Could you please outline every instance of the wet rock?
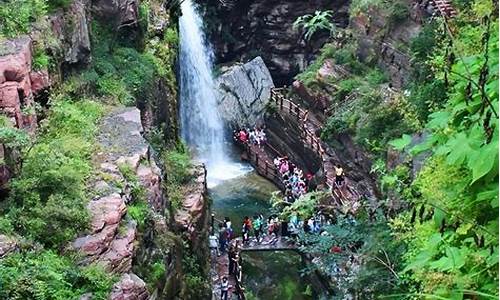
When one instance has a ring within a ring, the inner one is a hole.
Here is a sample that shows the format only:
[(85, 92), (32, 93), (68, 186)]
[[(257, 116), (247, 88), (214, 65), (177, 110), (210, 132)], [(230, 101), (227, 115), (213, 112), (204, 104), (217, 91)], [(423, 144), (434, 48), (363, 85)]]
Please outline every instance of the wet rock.
[(215, 81), (220, 95), (220, 99), (218, 104), (221, 111), (221, 115), (227, 122), (236, 126), (253, 126), (263, 114), (270, 97), (271, 90), (274, 86), (270, 73), (261, 57), (258, 57), (245, 64), (232, 66)]
[(149, 298), (149, 294), (147, 290), (146, 285), (143, 280), (136, 275), (132, 273), (123, 274), (119, 282), (114, 285), (110, 296), (109, 297), (110, 300), (143, 300)]

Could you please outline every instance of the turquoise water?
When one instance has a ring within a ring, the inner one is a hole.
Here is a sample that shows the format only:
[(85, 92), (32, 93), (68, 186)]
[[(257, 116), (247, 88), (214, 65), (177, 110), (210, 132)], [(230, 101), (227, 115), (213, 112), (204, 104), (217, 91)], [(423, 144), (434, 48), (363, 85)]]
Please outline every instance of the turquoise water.
[[(273, 251), (271, 252), (247, 252), (242, 255), (243, 263), (244, 285), (247, 291), (247, 299), (276, 300), (301, 300), (312, 299), (306, 292), (308, 284), (299, 274), (302, 267), (300, 256), (294, 252), (288, 251)], [(242, 222), (245, 216), (251, 217), (256, 214), (263, 214), (266, 218), (271, 212), (271, 207), (269, 200), (272, 192), (277, 190), (273, 184), (252, 171), (244, 176), (225, 181), (209, 190), (213, 203), (211, 208), (217, 219), (230, 218), (236, 232), (240, 235)]]

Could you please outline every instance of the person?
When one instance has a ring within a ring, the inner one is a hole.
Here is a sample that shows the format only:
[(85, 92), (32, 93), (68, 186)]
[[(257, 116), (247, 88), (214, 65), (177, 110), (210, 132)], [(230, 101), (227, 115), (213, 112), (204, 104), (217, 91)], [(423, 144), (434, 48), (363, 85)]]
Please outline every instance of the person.
[(221, 300), (227, 300), (228, 298), (229, 284), (228, 280), (226, 276), (225, 275), (222, 279), (221, 288)]
[(249, 234), (252, 227), (252, 223), (249, 217), (245, 215), (243, 225), (242, 227), (243, 239), (244, 242), (248, 242), (249, 240)]
[(252, 130), (252, 132), (251, 130), (249, 134), (250, 142), (250, 143), (255, 145), (257, 143), (257, 139), (256, 132)]
[(289, 165), (287, 160), (285, 160), (281, 163), (280, 167), (279, 172), (280, 170), (281, 175), (284, 175), (289, 172)]
[(248, 136), (245, 130), (243, 129), (241, 129), (239, 133), (239, 138), (240, 142), (244, 144), (247, 143), (248, 139)]
[(257, 242), (260, 243), (260, 237), (262, 222), (259, 216), (254, 216), (253, 225), (254, 232), (255, 236)]
[(225, 253), (227, 245), (227, 231), (223, 224), (219, 224), (219, 235), (220, 253), (217, 255), (223, 254)]
[(217, 237), (213, 232), (209, 237), (209, 244), (211, 255), (213, 256), (217, 255), (218, 256), (220, 255), (219, 252), (218, 246), (219, 242)]
[(231, 244), (228, 251), (228, 263), (229, 261), (228, 268), (228, 274), (231, 275), (234, 273), (235, 265), (234, 258), (235, 260), (236, 251), (235, 246), (232, 244)]
[(337, 186), (341, 186), (344, 180), (344, 172), (343, 168), (339, 165), (338, 165), (334, 167), (335, 169), (336, 178), (335, 176), (335, 182)]
[(229, 241), (233, 238), (234, 234), (234, 232), (231, 226), (233, 225), (228, 217), (225, 217), (224, 220), (224, 226), (226, 227), (227, 235), (227, 240)]

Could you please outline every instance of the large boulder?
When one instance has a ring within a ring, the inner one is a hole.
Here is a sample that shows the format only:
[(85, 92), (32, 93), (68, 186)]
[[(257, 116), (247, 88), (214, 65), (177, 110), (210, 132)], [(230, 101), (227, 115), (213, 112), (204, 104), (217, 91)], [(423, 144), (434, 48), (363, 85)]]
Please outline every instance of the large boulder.
[(145, 284), (143, 280), (133, 273), (123, 274), (119, 282), (114, 285), (110, 296), (109, 297), (110, 300), (144, 300), (149, 298), (149, 294)]
[(216, 79), (217, 89), (220, 95), (218, 105), (222, 116), (226, 122), (235, 126), (253, 126), (263, 114), (271, 95), (271, 89), (275, 87), (270, 73), (261, 57), (256, 58), (244, 64), (239, 64), (231, 67)]

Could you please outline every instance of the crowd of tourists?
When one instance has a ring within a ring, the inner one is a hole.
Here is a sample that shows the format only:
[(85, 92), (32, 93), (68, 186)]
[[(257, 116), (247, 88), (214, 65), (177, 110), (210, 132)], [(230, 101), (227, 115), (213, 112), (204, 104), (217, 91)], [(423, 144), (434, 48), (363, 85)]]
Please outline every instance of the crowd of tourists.
[(311, 182), (313, 175), (309, 173), (304, 176), (303, 171), (299, 168), (293, 163), (286, 157), (276, 157), (273, 162), (275, 166), (278, 171), (284, 187), (284, 200), (288, 203), (292, 203), (296, 201), (301, 196), (314, 188)]
[[(279, 241), (282, 236), (296, 240), (300, 232), (305, 232), (313, 234), (321, 234), (323, 225), (328, 223), (325, 219), (322, 214), (318, 214), (306, 220), (302, 220), (294, 213), (286, 220), (281, 220), (278, 215), (274, 214), (265, 219), (262, 214), (256, 214), (251, 218), (247, 216), (244, 217), (241, 225), (242, 239), (237, 239), (233, 229), (233, 225), (230, 219), (226, 217), (223, 221), (218, 224), (218, 231), (213, 231), (209, 238), (209, 244), (213, 261), (216, 256), (228, 255), (228, 268), (227, 272), (228, 276), (233, 276), (237, 282), (241, 282), (242, 274), (241, 259), (240, 252), (243, 247), (252, 243), (261, 244), (274, 245)], [(228, 291), (232, 288), (229, 284), (228, 277), (223, 275), (220, 282), (221, 299), (224, 300), (228, 299)], [(238, 284), (235, 288), (237, 294), (239, 288)], [(266, 242), (263, 241), (267, 235)]]
[(249, 143), (261, 147), (266, 143), (267, 139), (265, 131), (263, 127), (260, 127), (256, 126), (252, 129), (246, 128), (242, 128), (238, 130), (234, 130), (233, 132), (233, 136), (234, 140), (243, 144), (245, 144)]

